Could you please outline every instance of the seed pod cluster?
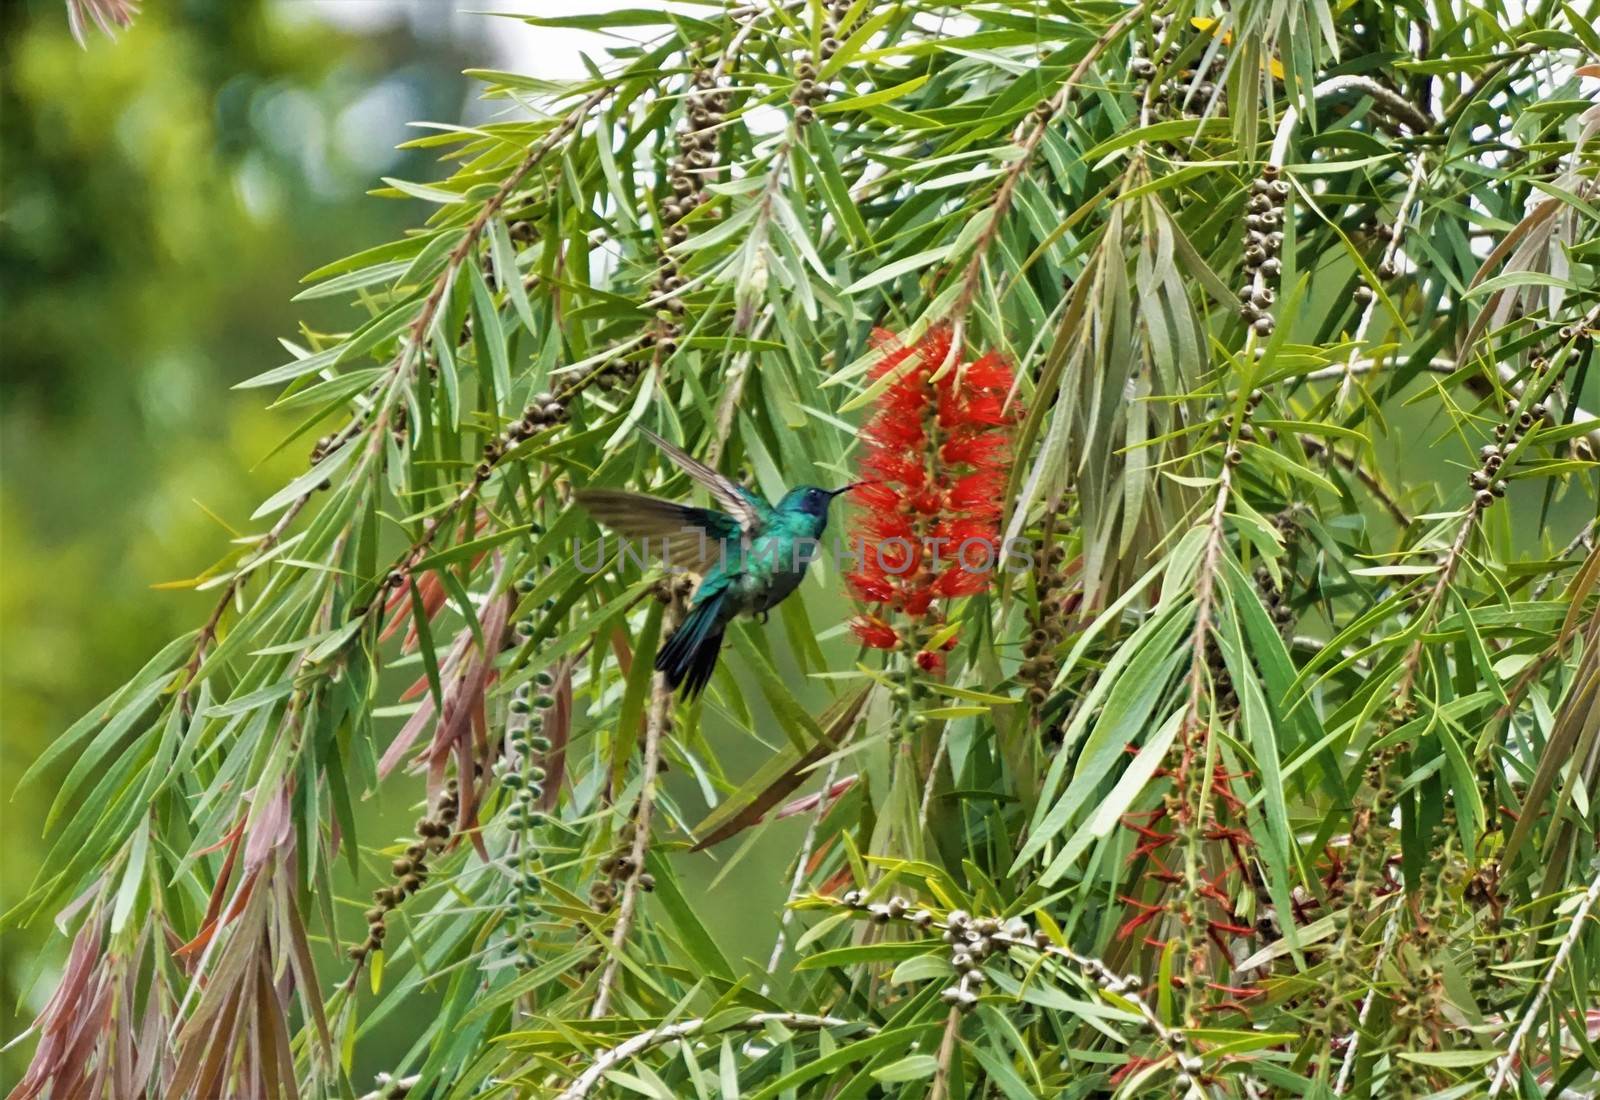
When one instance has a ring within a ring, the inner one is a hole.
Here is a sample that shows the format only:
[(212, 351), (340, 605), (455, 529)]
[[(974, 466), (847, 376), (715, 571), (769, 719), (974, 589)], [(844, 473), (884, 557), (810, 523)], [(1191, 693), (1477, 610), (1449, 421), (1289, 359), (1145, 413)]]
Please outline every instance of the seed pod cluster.
[[(1385, 245), (1378, 260), (1373, 266), (1374, 276), (1386, 283), (1400, 276), (1400, 270), (1395, 243), (1404, 227), (1381, 222), (1363, 222), (1357, 227), (1358, 231), (1370, 229), (1371, 235)], [(1354, 301), (1362, 308), (1375, 301), (1376, 295), (1372, 287), (1364, 282), (1359, 282), (1353, 290)]]
[[(1157, 73), (1157, 63), (1146, 56), (1147, 46), (1142, 38), (1135, 36), (1130, 39), (1130, 49), (1129, 74), (1137, 84), (1136, 98), (1142, 100), (1149, 85)], [(1158, 16), (1151, 22), (1154, 35), (1158, 40), (1171, 21), (1168, 17)]]
[(553, 705), (554, 676), (541, 669), (530, 682), (519, 685), (508, 705), (505, 758), (495, 765), (500, 783), (510, 794), (511, 800), (504, 819), (514, 839), (516, 852), (508, 909), (516, 936), (507, 949), (515, 953), (518, 967), (526, 970), (536, 964), (534, 921), (543, 913), (538, 900), (544, 888), (535, 831), (548, 822), (541, 807), (546, 777), (545, 761), (552, 744), (545, 732), (548, 711)]
[(510, 425), (503, 436), (504, 446), (509, 446), (546, 428), (557, 426), (569, 418), (568, 404), (549, 391), (542, 391), (532, 396), (521, 417)]
[(1252, 182), (1245, 218), (1246, 242), (1244, 253), (1245, 282), (1239, 290), (1240, 318), (1260, 337), (1270, 337), (1276, 325), (1270, 311), (1275, 299), (1273, 287), (1281, 272), (1280, 254), (1283, 241), (1284, 206), (1291, 189), (1275, 165), (1264, 165), (1262, 176)]
[(1558, 338), (1563, 344), (1571, 344), (1576, 350), (1583, 351), (1594, 343), (1596, 322), (1596, 315), (1592, 312), (1589, 317), (1581, 323), (1563, 326), (1559, 331)]
[[(1479, 451), (1480, 465), (1467, 475), (1467, 482), (1473, 493), (1473, 507), (1480, 511), (1487, 509), (1506, 493), (1506, 481), (1498, 476), (1507, 454), (1516, 447), (1525, 435), (1543, 422), (1549, 413), (1544, 402), (1534, 401), (1519, 413), (1514, 406), (1507, 409), (1503, 420), (1494, 429), (1495, 442), (1484, 445)], [(1541, 357), (1535, 357), (1532, 362), (1536, 374), (1542, 376), (1548, 372), (1548, 362)]]
[[(795, 67), (795, 82), (789, 101), (793, 105), (795, 122), (803, 128), (816, 120), (816, 104), (827, 98), (830, 90), (827, 84), (819, 80), (817, 62), (808, 50), (799, 54)], [(849, 0), (832, 0), (825, 8), (823, 32), (818, 55), (821, 62), (827, 62), (837, 51), (850, 29), (843, 24), (851, 6)]]
[[(596, 908), (609, 908), (609, 899), (616, 897), (617, 885), (636, 878), (638, 887), (646, 892), (652, 892), (655, 887), (654, 875), (642, 870), (636, 863), (632, 854), (633, 826), (631, 821), (622, 832), (618, 849), (603, 859), (598, 867), (605, 880), (597, 880), (597, 885), (607, 884), (609, 888), (600, 892), (607, 898), (608, 904)], [(595, 898), (595, 889), (591, 887), (591, 900)]]
[[(1390, 796), (1393, 768), (1404, 752), (1403, 745), (1393, 744), (1374, 750), (1364, 770), (1362, 788), (1357, 792), (1351, 822), (1345, 880), (1348, 905), (1331, 912), (1339, 936), (1329, 951), (1327, 1003), (1312, 1027), (1318, 1038), (1330, 1039), (1348, 1034), (1352, 1025), (1350, 976), (1364, 974), (1365, 956), (1357, 933), (1365, 922), (1370, 904), (1378, 897), (1397, 888), (1388, 877), (1387, 843), (1380, 831), (1392, 806)], [(1408, 700), (1398, 700), (1387, 709), (1377, 728), (1378, 740), (1409, 722), (1416, 714), (1416, 705)]]
[(794, 108), (795, 122), (802, 127), (816, 121), (815, 104), (826, 98), (828, 88), (817, 81), (817, 68), (809, 52), (799, 54), (795, 69), (796, 81), (789, 100)]
[[(672, 194), (661, 206), (662, 241), (659, 263), (649, 297), (660, 304), (655, 322), (645, 334), (644, 344), (667, 356), (675, 352), (682, 328), (681, 319), (688, 308), (678, 293), (686, 282), (669, 250), (687, 239), (689, 231), (683, 221), (696, 209), (710, 202), (714, 196), (704, 186), (718, 166), (719, 130), (730, 107), (732, 92), (717, 86), (712, 71), (702, 68), (695, 71), (683, 118), (675, 132), (677, 151), (669, 167), (668, 181)], [(619, 384), (631, 384), (641, 370), (640, 364), (617, 356), (594, 375), (604, 389)]]
[[(1066, 547), (1058, 543), (1039, 550), (1035, 556), (1035, 575), (1038, 595), (1036, 606), (1027, 613), (1029, 632), (1022, 645), (1023, 661), (1019, 670), (1019, 678), (1028, 684), (1027, 699), (1036, 719), (1049, 700), (1051, 688), (1060, 669), (1059, 649), (1067, 634), (1067, 618), (1076, 607), (1081, 594), (1069, 590)], [(1058, 744), (1063, 731), (1057, 726), (1045, 731), (1046, 743)]]
[[(1256, 568), (1254, 572), (1254, 580), (1260, 597), (1280, 635), (1287, 639), (1291, 635), (1295, 621), (1295, 613), (1288, 600), (1288, 594), (1274, 579), (1270, 570), (1264, 565)], [(1285, 509), (1272, 517), (1273, 523), (1286, 546), (1298, 535), (1300, 527), (1292, 509)]]
[[(1137, 38), (1132, 41), (1129, 72), (1137, 84), (1140, 100), (1148, 96), (1152, 115), (1158, 118), (1195, 118), (1206, 112), (1226, 114), (1227, 93), (1222, 81), (1227, 62), (1222, 49), (1211, 51), (1208, 44), (1196, 69), (1174, 72), (1173, 67), (1186, 46), (1178, 35), (1174, 35), (1157, 58), (1146, 56), (1146, 44)], [(1158, 43), (1166, 36), (1171, 24), (1171, 16), (1156, 16), (1151, 22), (1154, 40)], [(1163, 73), (1170, 74), (1168, 78), (1155, 85), (1155, 78)], [(1211, 60), (1204, 60), (1208, 52)]]
[(1254, 576), (1259, 595), (1280, 635), (1287, 637), (1291, 631), (1295, 620), (1294, 611), (1285, 598), (1285, 593), (1274, 580), (1269, 570), (1263, 566), (1256, 569)]
[(518, 443), (544, 429), (564, 422), (568, 415), (566, 404), (548, 392), (540, 392), (533, 397), (519, 418), (510, 422), (500, 434), (489, 439), (483, 446), (481, 460), (474, 468), (474, 479), (480, 483), (488, 480), (501, 458)]
[(408, 846), (403, 856), (394, 860), (390, 867), (395, 879), (393, 884), (377, 889), (373, 894), (374, 905), (366, 911), (367, 937), (363, 942), (348, 949), (348, 955), (358, 966), (365, 961), (369, 954), (382, 948), (387, 932), (386, 922), (388, 914), (423, 886), (428, 874), (427, 859), (445, 849), (458, 814), (459, 790), (457, 779), (452, 778), (447, 784), (432, 813), (421, 818), (416, 825), (417, 840)]
[[(837, 900), (843, 907), (866, 916), (875, 924), (903, 923), (925, 933), (937, 931), (950, 950), (950, 962), (957, 975), (955, 982), (940, 993), (943, 1002), (965, 1013), (977, 1005), (981, 989), (988, 979), (982, 968), (985, 961), (1006, 959), (1014, 949), (1069, 956), (1077, 966), (1093, 976), (1100, 987), (1138, 1005), (1142, 1000), (1143, 979), (1137, 974), (1121, 975), (1100, 959), (1062, 951), (1044, 930), (1034, 930), (1023, 917), (976, 916), (958, 908), (950, 910), (942, 921), (927, 909), (915, 906), (903, 896), (893, 896), (882, 902), (869, 902), (863, 892), (852, 888)], [(1029, 964), (1026, 958), (1017, 961), (1022, 967)]]

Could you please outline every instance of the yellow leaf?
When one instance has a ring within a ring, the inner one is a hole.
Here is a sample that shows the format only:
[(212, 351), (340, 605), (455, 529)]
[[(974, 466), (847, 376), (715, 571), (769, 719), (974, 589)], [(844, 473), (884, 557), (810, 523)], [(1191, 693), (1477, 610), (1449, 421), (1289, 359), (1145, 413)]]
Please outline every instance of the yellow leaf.
[[(1214, 29), (1218, 26), (1218, 20), (1204, 17), (1194, 17), (1190, 19), (1191, 25), (1202, 32), (1216, 33)], [(1281, 80), (1285, 77), (1285, 71), (1283, 65), (1275, 58), (1268, 58), (1268, 67), (1274, 79)], [(1233, 37), (1231, 32), (1221, 34), (1222, 43), (1226, 46), (1231, 46)]]

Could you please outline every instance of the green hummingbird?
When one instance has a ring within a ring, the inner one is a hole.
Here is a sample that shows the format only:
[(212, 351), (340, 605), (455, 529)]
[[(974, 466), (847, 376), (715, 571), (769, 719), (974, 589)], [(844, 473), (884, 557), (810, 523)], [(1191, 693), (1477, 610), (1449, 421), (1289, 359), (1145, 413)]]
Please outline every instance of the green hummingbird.
[(745, 613), (765, 622), (768, 611), (796, 590), (817, 550), (833, 499), (863, 483), (832, 490), (803, 485), (789, 490), (775, 506), (645, 428), (640, 432), (708, 491), (722, 510), (700, 508), (627, 491), (593, 489), (577, 491), (575, 499), (603, 524), (620, 535), (660, 547), (669, 565), (681, 567), (702, 577), (690, 601), (688, 613), (658, 653), (654, 667), (687, 698), (694, 698), (711, 680), (728, 622)]

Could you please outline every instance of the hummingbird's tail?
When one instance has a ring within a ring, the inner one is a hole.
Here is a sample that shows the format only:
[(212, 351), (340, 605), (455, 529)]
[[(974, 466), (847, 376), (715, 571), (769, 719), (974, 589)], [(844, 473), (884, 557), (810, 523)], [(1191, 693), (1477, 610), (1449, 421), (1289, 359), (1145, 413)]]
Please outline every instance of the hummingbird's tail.
[(720, 613), (725, 593), (717, 592), (696, 605), (673, 633), (657, 655), (654, 667), (665, 675), (670, 687), (681, 688), (685, 699), (692, 699), (701, 692), (708, 683), (715, 668), (724, 634), (724, 626)]

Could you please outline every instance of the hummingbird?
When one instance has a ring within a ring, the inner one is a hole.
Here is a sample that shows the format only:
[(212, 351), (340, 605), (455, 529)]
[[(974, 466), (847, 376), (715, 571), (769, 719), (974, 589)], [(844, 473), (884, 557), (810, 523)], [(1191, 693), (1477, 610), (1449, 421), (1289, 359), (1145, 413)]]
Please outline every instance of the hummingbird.
[(687, 614), (657, 654), (654, 667), (664, 675), (670, 687), (692, 700), (707, 685), (715, 668), (727, 625), (741, 613), (765, 622), (769, 611), (798, 588), (827, 524), (829, 507), (836, 497), (865, 483), (859, 482), (832, 490), (804, 484), (789, 490), (776, 505), (701, 462), (642, 426), (640, 432), (709, 493), (721, 510), (696, 507), (641, 494), (617, 490), (591, 489), (577, 491), (576, 500), (597, 520), (621, 536), (659, 542), (670, 565), (681, 565), (701, 578), (691, 597)]

